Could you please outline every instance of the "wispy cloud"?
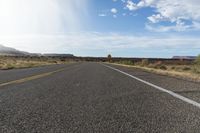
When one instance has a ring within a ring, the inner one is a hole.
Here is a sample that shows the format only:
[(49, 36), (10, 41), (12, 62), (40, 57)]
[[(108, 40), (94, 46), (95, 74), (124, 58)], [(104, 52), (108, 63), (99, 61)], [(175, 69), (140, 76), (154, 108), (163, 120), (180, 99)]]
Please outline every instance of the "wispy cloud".
[(101, 13), (97, 16), (104, 17), (106, 17), (108, 15)]
[(111, 12), (115, 14), (119, 11), (115, 8), (112, 8), (111, 11)]
[(132, 50), (133, 52), (132, 56), (134, 56), (134, 50), (140, 51), (145, 50), (154, 50), (159, 51), (164, 49), (169, 50), (175, 50), (175, 54), (182, 51), (186, 49), (195, 50), (200, 49), (200, 39), (195, 37), (191, 37), (169, 36), (162, 37), (144, 36), (140, 36), (126, 35), (110, 33), (85, 32), (80, 33), (68, 33), (64, 35), (50, 36), (52, 35), (34, 36), (27, 36), (25, 37), (21, 36), (13, 38), (9, 38), (5, 36), (0, 39), (1, 43), (8, 44), (8, 46), (20, 48), (22, 50), (33, 52), (39, 52), (44, 53), (48, 52), (71, 53), (80, 53), (80, 51), (87, 53), (93, 52), (96, 53), (100, 53), (102, 54), (97, 54), (94, 56), (103, 56), (103, 51), (110, 51), (115, 52), (120, 50), (123, 51)]
[(3, 34), (3, 35), (8, 34), (6, 35), (21, 34), (57, 34), (62, 33), (68, 31), (75, 31), (82, 30), (84, 22), (87, 18), (88, 0), (0, 0), (0, 35)]

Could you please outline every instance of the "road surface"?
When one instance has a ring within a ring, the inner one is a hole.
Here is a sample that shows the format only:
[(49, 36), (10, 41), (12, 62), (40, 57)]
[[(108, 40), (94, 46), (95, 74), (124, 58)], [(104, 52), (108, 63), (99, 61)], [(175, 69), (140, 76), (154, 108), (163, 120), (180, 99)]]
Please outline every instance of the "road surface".
[[(200, 107), (198, 106), (200, 102), (200, 84), (179, 79), (154, 74), (131, 68), (98, 63), (86, 63), (78, 63), (63, 65), (55, 65), (43, 67), (3, 71), (0, 71), (0, 133), (69, 133), (73, 132), (82, 133), (130, 133), (134, 132), (141, 133), (148, 132), (172, 133), (176, 132), (189, 133), (198, 133), (200, 130)], [(158, 87), (162, 88), (159, 91)]]

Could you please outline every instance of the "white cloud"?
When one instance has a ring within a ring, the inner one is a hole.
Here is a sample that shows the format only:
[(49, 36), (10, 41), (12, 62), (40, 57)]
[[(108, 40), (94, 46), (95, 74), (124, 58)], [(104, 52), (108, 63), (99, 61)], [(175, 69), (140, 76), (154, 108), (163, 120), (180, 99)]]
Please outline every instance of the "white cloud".
[(108, 15), (101, 13), (97, 16), (104, 17), (106, 17)]
[[(198, 0), (173, 0), (175, 1), (169, 0), (141, 0), (140, 2), (136, 3), (135, 3), (130, 0), (128, 0), (126, 5), (130, 11), (135, 10), (142, 8), (149, 7), (156, 9), (155, 10), (155, 14), (152, 15), (148, 17), (148, 18), (150, 22), (155, 24), (163, 21), (167, 21), (172, 23), (175, 27), (175, 28), (171, 26), (166, 26), (165, 25), (166, 29), (172, 30), (176, 30), (176, 29), (180, 31), (190, 29), (199, 29), (199, 28), (195, 26), (200, 25), (200, 11), (199, 13), (200, 5), (200, 1)], [(165, 26), (163, 25), (162, 25), (163, 27)]]
[(161, 14), (155, 14), (157, 15), (153, 15), (147, 18), (153, 23), (157, 23), (162, 20), (163, 20), (163, 16), (159, 15)]
[[(116, 51), (120, 50), (124, 51), (131, 50), (144, 50), (154, 49), (159, 51), (164, 49), (173, 50), (179, 50), (179, 51), (187, 49), (200, 49), (200, 39), (196, 37), (192, 37), (168, 36), (162, 37), (142, 36), (138, 36), (126, 35), (110, 33), (102, 33), (86, 32), (81, 33), (68, 33), (64, 35), (55, 35), (27, 36), (16, 36), (11, 38), (10, 36), (5, 36), (0, 38), (0, 44), (2, 44), (23, 50), (31, 52), (35, 52), (44, 53), (48, 52), (59, 53), (68, 53), (79, 54), (82, 52), (88, 53), (91, 52), (97, 52), (101, 53), (101, 51)], [(99, 55), (102, 56), (104, 55)]]
[(137, 10), (138, 8), (136, 4), (130, 0), (128, 0), (127, 3), (126, 7), (130, 10), (133, 11), (133, 10)]
[(193, 29), (194, 27), (187, 25), (178, 25), (180, 26), (176, 25), (169, 26), (157, 25), (147, 24), (145, 25), (148, 30), (156, 32), (160, 32), (175, 31), (184, 31), (189, 29)]
[(119, 11), (115, 8), (112, 8), (111, 11), (111, 12), (115, 14)]
[(88, 0), (0, 0), (0, 35), (23, 34), (55, 34), (62, 33), (66, 31), (76, 31), (80, 30), (84, 27), (83, 25), (85, 20), (84, 17), (87, 17), (87, 12)]

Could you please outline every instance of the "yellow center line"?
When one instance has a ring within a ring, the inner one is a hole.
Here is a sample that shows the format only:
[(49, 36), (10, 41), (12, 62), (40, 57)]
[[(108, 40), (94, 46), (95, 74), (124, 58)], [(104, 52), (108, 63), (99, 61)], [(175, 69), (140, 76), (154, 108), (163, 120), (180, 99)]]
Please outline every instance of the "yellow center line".
[(22, 83), (33, 80), (41, 78), (46, 77), (55, 73), (60, 72), (66, 69), (67, 68), (61, 68), (63, 69), (59, 69), (54, 71), (49, 72), (36, 75), (24, 78), (16, 80), (10, 81), (5, 83), (1, 83), (0, 86), (1, 87), (13, 84), (17, 84)]

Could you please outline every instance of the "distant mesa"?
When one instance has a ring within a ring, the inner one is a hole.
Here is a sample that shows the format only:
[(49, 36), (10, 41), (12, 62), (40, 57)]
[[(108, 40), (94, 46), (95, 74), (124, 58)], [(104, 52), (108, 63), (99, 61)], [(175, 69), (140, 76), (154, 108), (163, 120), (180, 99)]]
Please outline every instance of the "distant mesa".
[(172, 59), (183, 59), (194, 60), (198, 57), (196, 56), (173, 56)]
[(3, 56), (39, 56), (54, 57), (74, 57), (74, 55), (72, 54), (47, 54), (33, 53), (26, 52), (15, 49), (10, 47), (6, 47), (6, 46), (0, 44), (0, 55)]
[(43, 54), (43, 56), (52, 57), (74, 57), (74, 55), (72, 54)]

